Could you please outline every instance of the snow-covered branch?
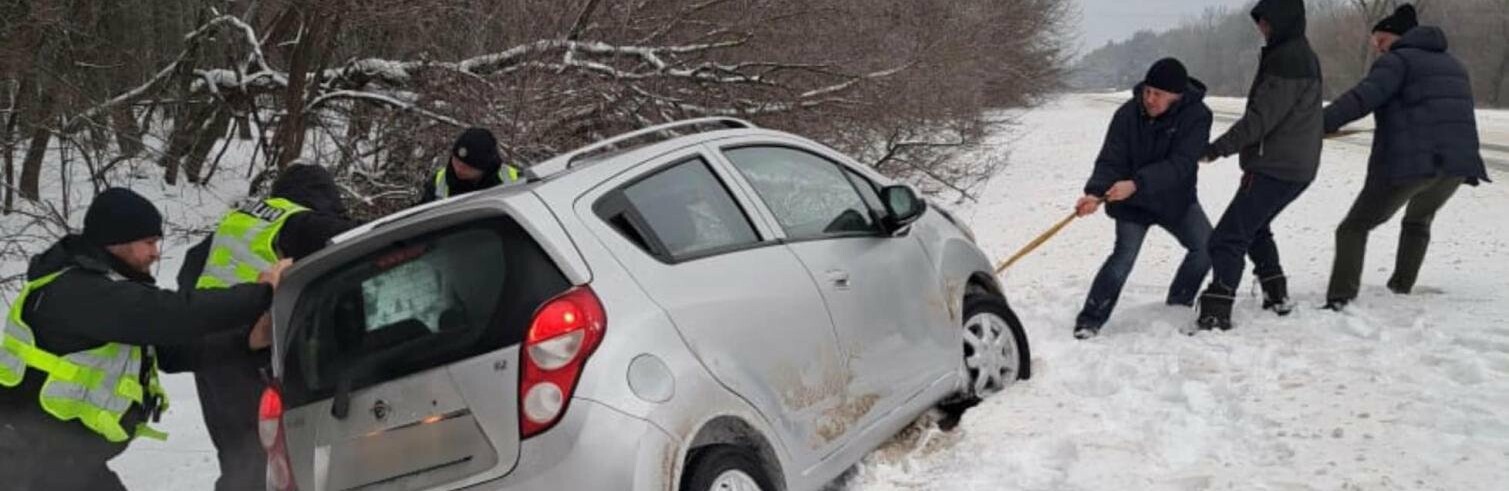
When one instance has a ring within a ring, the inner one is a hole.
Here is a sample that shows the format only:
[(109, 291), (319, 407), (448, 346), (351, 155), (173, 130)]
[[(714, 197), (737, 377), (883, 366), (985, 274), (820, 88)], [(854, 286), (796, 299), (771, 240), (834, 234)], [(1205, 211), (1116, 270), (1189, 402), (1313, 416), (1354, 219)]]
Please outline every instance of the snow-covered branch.
[(376, 93), (350, 90), (341, 90), (322, 94), (309, 102), (304, 110), (309, 111), (317, 110), (321, 105), (333, 100), (342, 99), (364, 100), (390, 106), (401, 110), (415, 112), (435, 120), (457, 127), (463, 128), (471, 125), (448, 116), (436, 113), (411, 102), (404, 101), (391, 96)]

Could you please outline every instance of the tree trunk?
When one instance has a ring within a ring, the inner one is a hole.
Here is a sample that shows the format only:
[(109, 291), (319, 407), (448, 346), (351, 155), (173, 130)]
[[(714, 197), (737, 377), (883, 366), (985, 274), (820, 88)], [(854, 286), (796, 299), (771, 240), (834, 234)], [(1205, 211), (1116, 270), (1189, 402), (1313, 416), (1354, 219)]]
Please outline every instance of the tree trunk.
[(193, 147), (186, 156), (182, 165), (188, 182), (198, 184), (202, 183), (200, 179), (204, 164), (215, 145), (223, 137), (227, 136), (231, 119), (229, 110), (216, 106), (212, 110), (212, 115), (206, 119), (205, 123), (197, 133)]
[[(180, 168), (185, 158), (194, 149), (197, 137), (214, 115), (216, 107), (209, 104), (191, 104), (183, 116), (175, 120), (174, 127), (169, 138), (168, 146), (159, 160), (159, 165), (165, 168), (164, 180), (168, 185), (176, 185)], [(191, 182), (198, 175), (190, 175)]]
[(14, 208), (14, 187), (15, 182), (14, 155), (14, 146), (10, 138), (9, 132), (7, 132), (4, 148), (4, 180), (5, 188), (3, 189), (4, 195), (3, 214), (10, 214)]
[(24, 79), (11, 94), (11, 99), (9, 104), (11, 111), (0, 125), (0, 147), (3, 147), (4, 157), (4, 188), (0, 190), (4, 193), (3, 214), (9, 214), (14, 210), (15, 178), (14, 155), (16, 147), (16, 130), (22, 114), (20, 104), (22, 99), (20, 95), (25, 89), (26, 82)]
[(122, 156), (133, 157), (141, 153), (144, 149), (142, 139), (144, 132), (132, 114), (130, 105), (123, 105), (111, 111), (110, 115), (118, 148)]
[(302, 33), (299, 44), (294, 47), (289, 66), (289, 81), (284, 95), (285, 115), (277, 132), (275, 142), (276, 154), (274, 158), (275, 165), (280, 169), (297, 159), (301, 155), (306, 134), (306, 121), (303, 107), (308, 79), (307, 75), (313, 63), (316, 47), (320, 45), (319, 38), (322, 21), (318, 16), (310, 15), (313, 5), (307, 4), (297, 8), (296, 17)]
[[(58, 153), (59, 157), (59, 161), (58, 165), (61, 203), (61, 213), (64, 223), (68, 221), (70, 202), (68, 171), (70, 160), (68, 145), (61, 140)], [(79, 150), (82, 152), (82, 145)]]
[(32, 132), (31, 140), (27, 150), (26, 156), (23, 161), (19, 191), (22, 198), (34, 201), (40, 201), (40, 174), (46, 151), (52, 135), (47, 129), (40, 127), (35, 127)]

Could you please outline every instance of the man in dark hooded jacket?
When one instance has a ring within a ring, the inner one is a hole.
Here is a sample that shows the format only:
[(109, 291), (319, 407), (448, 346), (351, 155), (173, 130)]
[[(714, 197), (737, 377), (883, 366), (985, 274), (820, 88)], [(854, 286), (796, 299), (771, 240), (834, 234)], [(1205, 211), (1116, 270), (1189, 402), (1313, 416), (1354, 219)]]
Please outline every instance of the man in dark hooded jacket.
[(1165, 299), (1168, 305), (1192, 306), (1210, 264), (1206, 246), (1212, 228), (1197, 195), (1198, 160), (1209, 138), (1213, 115), (1203, 101), (1205, 84), (1189, 77), (1184, 66), (1172, 57), (1155, 62), (1142, 83), (1135, 88), (1133, 98), (1119, 109), (1114, 116), (1093, 172), (1075, 209), (1080, 216), (1089, 215), (1103, 201), (1108, 201), (1107, 214), (1117, 221), (1115, 249), (1099, 271), (1076, 322), (1074, 336), (1083, 340), (1097, 335), (1115, 307), (1150, 227), (1156, 224), (1170, 233), (1188, 250)]
[[(216, 483), (216, 491), (243, 490), (263, 491), (266, 471), (264, 453), (257, 436), (257, 411), (260, 395), (265, 385), (261, 377), (261, 370), (269, 361), (267, 351), (251, 351), (227, 337), (211, 338), (189, 350), (174, 350), (165, 357), (164, 366), (171, 371), (190, 366), (194, 367), (196, 384), (207, 429), (216, 449), (221, 473)], [(324, 168), (316, 165), (294, 164), (281, 171), (265, 202), (294, 204), (303, 210), (289, 214), (280, 229), (274, 230), (273, 245), (277, 257), (297, 261), (318, 251), (333, 237), (359, 225), (347, 217), (335, 181)], [(177, 278), (181, 287), (195, 285), (206, 287), (206, 266), (213, 254), (215, 236), (210, 236), (190, 250)]]
[(160, 256), (161, 214), (143, 197), (123, 188), (112, 188), (95, 197), (85, 215), (83, 235), (69, 235), (30, 261), (25, 289), (13, 303), (5, 324), (4, 349), (0, 351), (0, 484), (10, 490), (124, 490), (117, 476), (105, 465), (137, 437), (162, 437), (144, 424), (155, 421), (166, 403), (157, 378), (157, 351), (219, 334), (243, 350), (265, 346), (265, 335), (247, 330), (267, 308), (286, 263), (276, 263), (255, 282), (213, 291), (182, 289), (178, 292), (158, 289), (150, 271)]
[(1322, 82), (1320, 64), (1305, 35), (1305, 7), (1302, 0), (1261, 0), (1250, 13), (1267, 40), (1243, 116), (1225, 134), (1206, 147), (1204, 162), (1239, 153), (1244, 176), (1237, 193), (1216, 226), (1209, 243), (1213, 280), (1200, 300), (1198, 328), (1231, 330), (1231, 310), (1247, 257), (1251, 257), (1264, 294), (1263, 308), (1285, 315), (1291, 310), (1285, 277), (1271, 229), (1272, 221), (1307, 188), (1317, 175), (1322, 143)]
[(1471, 81), (1465, 67), (1447, 51), (1446, 37), (1438, 27), (1417, 25), (1415, 7), (1406, 4), (1374, 26), (1371, 45), (1380, 55), (1365, 78), (1325, 109), (1325, 132), (1334, 133), (1343, 126), (1372, 112), (1377, 122), (1365, 186), (1336, 232), (1337, 249), (1327, 294), (1327, 308), (1339, 311), (1358, 296), (1368, 233), (1401, 210), (1405, 208), (1394, 273), (1386, 286), (1395, 293), (1408, 294), (1413, 288), (1428, 249), (1432, 219), (1463, 183), (1474, 185), (1489, 181), (1479, 149)]

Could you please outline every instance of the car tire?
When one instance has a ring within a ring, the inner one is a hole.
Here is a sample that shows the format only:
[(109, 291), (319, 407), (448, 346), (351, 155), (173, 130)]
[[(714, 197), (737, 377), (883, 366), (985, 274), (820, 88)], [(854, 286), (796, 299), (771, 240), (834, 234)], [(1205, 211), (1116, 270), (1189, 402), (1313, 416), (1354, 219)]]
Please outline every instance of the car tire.
[(770, 476), (755, 454), (747, 448), (730, 445), (714, 445), (695, 450), (689, 459), (680, 490), (688, 491), (777, 491)]
[[(955, 427), (963, 412), (994, 393), (1004, 390), (1014, 381), (1030, 379), (1031, 373), (1030, 347), (1021, 322), (1004, 300), (993, 294), (978, 291), (965, 297), (963, 323), (964, 337), (962, 369), (966, 376), (967, 387), (954, 398), (940, 405), (945, 415), (939, 426), (946, 430)], [(988, 375), (988, 371), (995, 371), (997, 377), (982, 384), (980, 378)], [(996, 351), (996, 356), (976, 356), (984, 351)]]

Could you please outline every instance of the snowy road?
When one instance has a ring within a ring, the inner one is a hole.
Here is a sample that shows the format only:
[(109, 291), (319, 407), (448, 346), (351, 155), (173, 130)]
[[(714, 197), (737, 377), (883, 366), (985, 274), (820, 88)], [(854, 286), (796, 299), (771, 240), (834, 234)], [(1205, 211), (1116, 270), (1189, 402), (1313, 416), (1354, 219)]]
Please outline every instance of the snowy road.
[[(932, 436), (921, 450), (894, 445), (874, 455), (848, 488), (863, 491), (914, 490), (1242, 489), (1247, 490), (1356, 489), (1503, 490), (1509, 479), (1509, 356), (1509, 230), (1502, 216), (1509, 207), (1509, 189), (1502, 184), (1463, 190), (1436, 221), (1435, 240), (1421, 283), (1442, 293), (1396, 298), (1381, 287), (1390, 267), (1398, 229), (1396, 222), (1375, 231), (1362, 298), (1347, 315), (1317, 311), (1331, 262), (1333, 230), (1361, 186), (1367, 149), (1356, 144), (1328, 144), (1319, 180), (1275, 226), (1296, 297), (1307, 305), (1284, 320), (1261, 314), (1245, 288), (1236, 310), (1237, 331), (1189, 338), (1176, 333), (1194, 314), (1161, 306), (1163, 291), (1182, 252), (1167, 234), (1151, 233), (1119, 309), (1099, 339), (1076, 343), (1069, 334), (1074, 315), (1112, 240), (1111, 221), (1100, 215), (1074, 224), (1003, 278), (1012, 301), (1028, 327), (1036, 356), (1035, 378), (969, 412), (959, 432)], [(1011, 164), (991, 184), (980, 204), (960, 210), (972, 223), (986, 251), (1005, 256), (1064, 215), (1078, 194), (1115, 106), (1091, 96), (1069, 96), (1024, 116), (1019, 132), (999, 142), (1012, 149)], [(168, 443), (141, 441), (112, 463), (133, 490), (209, 490), (217, 473), (212, 447), (203, 429), (190, 376), (171, 376), (165, 381), (176, 402), (163, 424), (174, 435)], [(1201, 199), (1213, 218), (1226, 206), (1239, 174), (1233, 158), (1207, 166), (1201, 176)], [(171, 244), (161, 271), (174, 272), (185, 244)], [(207, 223), (224, 208), (204, 207), (203, 217), (181, 217), (180, 222)], [(1509, 128), (1505, 113), (1486, 113), (1484, 121)], [(1509, 145), (1509, 130), (1494, 144)]]
[[(960, 435), (947, 435), (923, 449), (889, 448), (873, 456), (850, 488), (865, 491), (1003, 489), (1056, 490), (1141, 489), (1178, 490), (1404, 489), (1501, 490), (1509, 487), (1509, 314), (1509, 233), (1502, 215), (1509, 206), (1509, 191), (1502, 184), (1463, 189), (1436, 220), (1432, 249), (1420, 283), (1436, 293), (1397, 298), (1382, 287), (1391, 267), (1398, 230), (1397, 221), (1373, 233), (1363, 296), (1346, 315), (1319, 311), (1332, 257), (1332, 234), (1363, 182), (1367, 147), (1328, 142), (1319, 180), (1275, 225), (1294, 294), (1305, 306), (1288, 319), (1261, 313), (1249, 286), (1241, 291), (1234, 332), (1186, 337), (1175, 332), (1194, 315), (1160, 305), (1182, 251), (1168, 234), (1152, 233), (1118, 310), (1099, 339), (1078, 343), (1069, 335), (1073, 320), (1092, 277), (1112, 245), (1112, 222), (1101, 215), (1075, 224), (1004, 276), (1008, 294), (1027, 326), (1035, 348), (1035, 378), (967, 413)], [(1099, 96), (1071, 96), (1022, 117), (1023, 134), (1013, 137), (1011, 164), (992, 183), (981, 203), (966, 210), (986, 251), (1006, 255), (1066, 213), (1090, 169), (1114, 106)], [(1214, 221), (1229, 200), (1239, 176), (1234, 158), (1203, 168), (1200, 198)]]

